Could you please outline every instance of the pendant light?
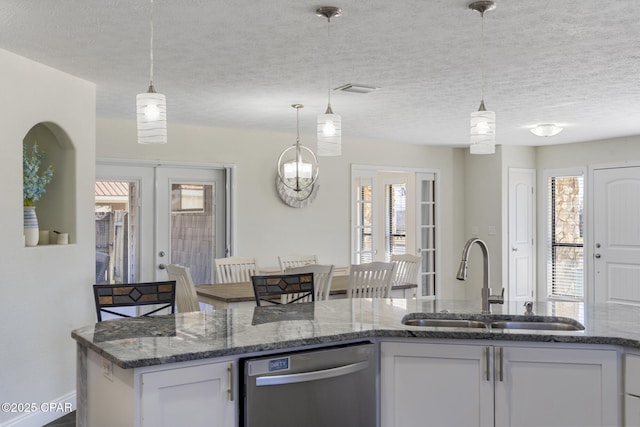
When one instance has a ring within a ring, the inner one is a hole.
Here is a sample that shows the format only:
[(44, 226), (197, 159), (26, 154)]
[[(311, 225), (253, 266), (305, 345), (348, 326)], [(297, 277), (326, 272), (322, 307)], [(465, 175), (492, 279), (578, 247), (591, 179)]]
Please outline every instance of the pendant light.
[(481, 55), (482, 59), (481, 72), (482, 97), (478, 111), (472, 112), (470, 118), (470, 154), (491, 154), (495, 153), (495, 129), (496, 125), (495, 112), (486, 110), (484, 100), (485, 78), (485, 57), (484, 34), (484, 14), (488, 11), (495, 9), (496, 5), (494, 1), (477, 1), (468, 5), (469, 9), (475, 10), (481, 14), (482, 24), (481, 46), (482, 50)]
[(166, 100), (165, 95), (156, 92), (153, 83), (153, 66), (154, 64), (153, 51), (154, 28), (153, 23), (153, 0), (150, 0), (150, 78), (147, 92), (138, 94), (136, 98), (137, 116), (137, 131), (138, 143), (143, 144), (167, 144), (166, 116)]
[(318, 175), (318, 164), (317, 159), (312, 150), (300, 144), (299, 119), (299, 110), (304, 106), (300, 104), (292, 104), (292, 107), (296, 109), (297, 127), (297, 134), (296, 141), (294, 145), (284, 150), (279, 157), (277, 165), (278, 176), (281, 182), (288, 188), (297, 192), (301, 192), (312, 186), (316, 182)]
[(317, 116), (317, 150), (318, 156), (337, 156), (341, 155), (341, 116), (333, 113), (331, 105), (331, 44), (331, 37), (330, 30), (331, 18), (342, 15), (342, 9), (337, 7), (327, 6), (316, 9), (316, 15), (326, 18), (328, 23), (327, 67), (328, 103), (325, 113)]

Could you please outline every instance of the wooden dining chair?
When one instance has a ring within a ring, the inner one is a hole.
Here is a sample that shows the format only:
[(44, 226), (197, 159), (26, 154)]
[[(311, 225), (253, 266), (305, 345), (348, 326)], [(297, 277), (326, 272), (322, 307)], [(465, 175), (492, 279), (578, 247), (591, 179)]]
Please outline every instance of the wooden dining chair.
[(195, 286), (192, 279), (189, 268), (175, 264), (168, 264), (166, 269), (169, 279), (176, 282), (176, 304), (178, 312), (182, 313), (187, 312), (200, 311), (200, 306)]
[(315, 290), (315, 301), (326, 300), (329, 298), (332, 282), (334, 270), (334, 265), (329, 265), (314, 264), (298, 267), (292, 267), (285, 269), (285, 274), (313, 273), (314, 286)]
[(219, 258), (214, 259), (214, 269), (216, 273), (216, 283), (226, 283), (247, 282), (251, 282), (251, 276), (258, 275), (259, 271), (258, 264), (255, 258), (251, 258), (232, 256), (233, 257)]
[(390, 291), (392, 283), (392, 279), (395, 272), (395, 264), (391, 262), (371, 262), (373, 263), (358, 264), (350, 265), (349, 281), (347, 293), (347, 298), (388, 298), (390, 295)]
[(391, 283), (395, 284), (418, 284), (418, 277), (419, 267), (422, 259), (418, 256), (407, 254), (398, 254), (396, 255), (391, 255), (391, 260), (396, 266), (395, 273)]
[(133, 307), (154, 305), (151, 310), (139, 315), (140, 316), (147, 316), (157, 313), (162, 310), (169, 309), (171, 313), (175, 313), (176, 281), (165, 281), (161, 282), (132, 283), (126, 284), (93, 284), (94, 298), (98, 322), (102, 322), (102, 312), (122, 317), (136, 317), (113, 309), (120, 307)]
[(314, 286), (314, 277), (313, 273), (303, 273), (299, 274), (290, 274), (255, 276), (251, 277), (257, 306), (262, 306), (263, 302), (276, 305), (315, 301)]
[(280, 267), (283, 272), (288, 268), (299, 267), (312, 264), (318, 264), (318, 259), (316, 255), (288, 255), (284, 256), (278, 256)]

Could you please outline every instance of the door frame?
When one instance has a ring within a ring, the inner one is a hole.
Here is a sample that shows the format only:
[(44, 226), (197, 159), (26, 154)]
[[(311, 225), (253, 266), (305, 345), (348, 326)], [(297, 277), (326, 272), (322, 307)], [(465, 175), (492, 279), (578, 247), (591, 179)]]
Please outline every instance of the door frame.
[[(434, 213), (435, 229), (435, 269), (436, 273), (434, 285), (436, 292), (436, 296), (421, 297), (421, 285), (419, 284), (418, 298), (436, 299), (440, 298), (437, 292), (439, 288), (441, 279), (440, 275), (441, 269), (440, 212), (441, 196), (440, 186), (441, 170), (436, 168), (424, 168), (351, 164), (350, 177), (351, 194), (350, 207), (350, 215), (351, 221), (349, 229), (351, 234), (350, 240), (351, 244), (349, 251), (351, 262), (354, 263), (354, 249), (356, 245), (355, 241), (354, 230), (356, 219), (354, 180), (357, 176), (367, 176), (372, 178), (373, 191), (372, 202), (374, 204), (373, 221), (374, 230), (380, 226), (379, 212), (374, 208), (379, 204), (378, 197), (380, 186), (379, 174), (388, 173), (398, 173), (413, 174), (413, 182), (408, 184), (414, 188), (413, 195), (414, 200), (408, 204), (407, 209), (412, 209), (415, 216), (413, 223), (414, 246), (411, 251), (407, 249), (407, 253), (418, 255), (417, 249), (421, 242), (419, 223), (420, 216), (418, 199), (420, 189), (415, 182), (417, 174), (433, 174), (435, 183), (435, 209)], [(379, 245), (374, 236), (372, 243), (374, 251), (372, 255), (375, 261), (377, 254), (375, 250)], [(420, 273), (424, 273), (421, 264)], [(411, 233), (407, 230), (407, 237)]]
[[(102, 166), (141, 167), (151, 168), (160, 167), (191, 169), (215, 169), (225, 171), (226, 214), (225, 223), (226, 232), (225, 251), (229, 256), (235, 254), (237, 232), (235, 216), (236, 208), (236, 164), (220, 163), (196, 162), (185, 162), (158, 160), (147, 160), (104, 158), (96, 158), (96, 165)], [(154, 280), (155, 270), (152, 272), (144, 271), (140, 265), (138, 280)], [(150, 228), (155, 234), (158, 217), (155, 208), (155, 192), (153, 198), (153, 204), (154, 208), (153, 217), (153, 224)], [(155, 168), (154, 170), (154, 187), (155, 185)], [(141, 252), (137, 256), (142, 257)], [(140, 193), (139, 198), (143, 197)], [(154, 247), (156, 243), (154, 238)]]

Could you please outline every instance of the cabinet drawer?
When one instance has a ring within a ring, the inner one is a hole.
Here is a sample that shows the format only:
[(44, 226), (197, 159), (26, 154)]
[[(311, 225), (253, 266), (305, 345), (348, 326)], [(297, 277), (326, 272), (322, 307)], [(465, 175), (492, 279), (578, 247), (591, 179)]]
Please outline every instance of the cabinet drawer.
[(636, 396), (640, 396), (640, 355), (626, 354), (625, 357), (625, 392)]
[(624, 416), (625, 422), (625, 427), (640, 427), (640, 398), (638, 397), (627, 395), (625, 398), (625, 412)]

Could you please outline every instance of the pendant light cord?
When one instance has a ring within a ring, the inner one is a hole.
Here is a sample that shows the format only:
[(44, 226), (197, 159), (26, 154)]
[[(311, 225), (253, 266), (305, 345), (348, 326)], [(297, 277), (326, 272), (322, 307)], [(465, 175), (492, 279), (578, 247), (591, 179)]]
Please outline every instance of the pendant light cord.
[(150, 0), (150, 87), (154, 86), (153, 85), (153, 68), (154, 64), (153, 47), (154, 34), (153, 15), (153, 0)]
[(327, 18), (328, 22), (327, 31), (328, 36), (327, 51), (327, 64), (328, 62), (327, 71), (327, 78), (328, 98), (328, 102), (327, 113), (332, 114), (331, 103), (331, 85), (332, 63), (332, 58), (331, 53), (332, 49), (331, 38), (331, 18), (329, 17)]
[(485, 83), (485, 75), (486, 57), (485, 46), (484, 23), (484, 11), (481, 14), (481, 23), (482, 21), (481, 28), (481, 99), (484, 103)]

